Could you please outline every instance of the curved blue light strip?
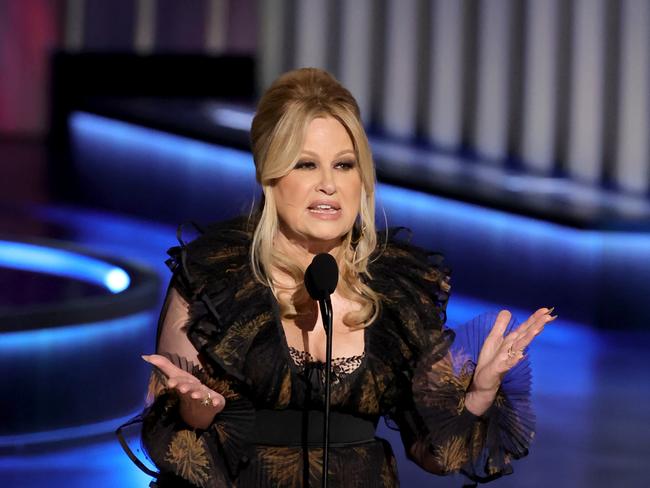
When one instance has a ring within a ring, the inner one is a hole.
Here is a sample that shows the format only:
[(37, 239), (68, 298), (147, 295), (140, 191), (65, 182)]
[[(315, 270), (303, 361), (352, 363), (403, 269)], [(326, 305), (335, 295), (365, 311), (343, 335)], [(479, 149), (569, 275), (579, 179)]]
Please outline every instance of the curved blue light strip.
[(126, 271), (119, 267), (95, 258), (60, 249), (25, 243), (6, 241), (0, 241), (0, 266), (15, 269), (56, 275), (81, 280), (102, 286), (115, 294), (124, 291), (130, 284), (130, 278)]
[(228, 127), (234, 129), (248, 131), (250, 129), (254, 115), (254, 111), (241, 108), (224, 106), (213, 106), (208, 108), (208, 113), (211, 119), (218, 125)]
[(148, 311), (135, 314), (130, 316), (109, 320), (76, 325), (63, 326), (50, 329), (40, 329), (16, 332), (8, 332), (0, 333), (0, 359), (23, 353), (35, 354), (55, 350), (61, 352), (66, 349), (84, 348), (88, 343), (105, 343), (112, 339), (119, 338), (123, 339), (131, 334), (140, 334), (148, 329), (155, 318), (155, 312)]
[(579, 229), (468, 203), (452, 200), (418, 191), (385, 184), (377, 184), (377, 207), (389, 216), (389, 226), (396, 222), (415, 230), (420, 230), (428, 222), (435, 222), (438, 232), (442, 229), (445, 233), (463, 235), (463, 229), (470, 229), (474, 239), (481, 238), (486, 246), (505, 239), (513, 247), (518, 245), (540, 249), (548, 255), (572, 254), (581, 262), (592, 265), (605, 257), (634, 263), (647, 262), (650, 257), (650, 233), (636, 232), (622, 232)]
[[(151, 477), (139, 470), (124, 453), (116, 440), (112, 439), (37, 452), (22, 452), (0, 457), (0, 478), (3, 488), (33, 488), (46, 486), (50, 488), (84, 488), (90, 486), (94, 488), (122, 488), (150, 486)], [(137, 455), (151, 468), (156, 469), (139, 450), (138, 441), (132, 441), (131, 445)]]
[(83, 438), (108, 433), (113, 431), (119, 426), (141, 412), (141, 409), (132, 414), (122, 417), (84, 425), (47, 431), (12, 435), (0, 436), (0, 447), (8, 447), (12, 446), (70, 440)]
[[(97, 322), (46, 329), (0, 333), (0, 366), (6, 368), (13, 364), (21, 364), (28, 361), (34, 364), (46, 374), (49, 364), (65, 362), (67, 357), (80, 351), (100, 351), (103, 347), (107, 352), (107, 364), (110, 364), (110, 351), (116, 351), (123, 344), (132, 344), (144, 342), (157, 313), (151, 311), (147, 311), (120, 318)], [(110, 432), (134, 415), (128, 417), (111, 419), (72, 427), (0, 436), (0, 447), (28, 444), (34, 444), (81, 438)]]
[(225, 147), (153, 129), (84, 112), (75, 112), (70, 115), (69, 122), (71, 131), (77, 140), (81, 142), (95, 141), (110, 142), (113, 148), (127, 148), (124, 152), (129, 154), (129, 161), (137, 160), (143, 152), (147, 154), (146, 163), (151, 164), (150, 158), (154, 158), (157, 171), (164, 171), (169, 166), (183, 166), (191, 173), (217, 169), (232, 172), (229, 176), (238, 175), (254, 183), (255, 173), (252, 156), (250, 152)]

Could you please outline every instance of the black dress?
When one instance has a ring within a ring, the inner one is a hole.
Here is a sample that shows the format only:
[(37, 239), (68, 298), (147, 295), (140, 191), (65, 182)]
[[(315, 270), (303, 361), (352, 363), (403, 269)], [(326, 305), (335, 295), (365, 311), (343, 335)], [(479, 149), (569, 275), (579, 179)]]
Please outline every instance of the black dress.
[[(188, 244), (170, 248), (168, 262), (174, 273), (171, 284), (191, 306), (186, 332), (201, 358), (202, 368), (174, 356), (169, 357), (226, 398), (226, 407), (206, 430), (195, 430), (183, 423), (177, 411), (178, 397), (164, 387), (163, 377), (155, 371), (149, 387), (153, 403), (144, 411), (142, 441), (150, 457), (161, 472), (160, 486), (236, 487), (244, 488), (320, 486), (322, 449), (301, 435), (302, 442), (288, 441), (286, 446), (259, 439), (272, 418), (319, 413), (323, 408), (322, 366), (304, 353), (288, 348), (273, 293), (254, 279), (249, 260), (250, 230), (243, 219), (210, 227), (203, 235)], [(397, 239), (393, 230), (388, 240), (378, 246), (378, 257), (370, 266), (370, 287), (381, 296), (381, 311), (377, 320), (364, 330), (364, 354), (335, 360), (331, 398), (332, 411), (346, 421), (373, 428), (382, 416), (398, 427), (407, 452), (420, 466), (439, 475), (461, 471), (474, 480), (486, 481), (511, 472), (510, 461), (527, 455), (534, 420), (529, 401), (530, 371), (526, 361), (507, 374), (492, 407), (479, 418), (464, 408), (464, 394), (470, 382), (479, 348), (494, 316), (480, 317), (463, 330), (463, 340), (453, 346), (455, 333), (444, 327), (449, 275), (440, 258)], [(364, 441), (334, 443), (330, 448), (329, 487), (399, 487), (394, 455), (388, 442), (372, 435)]]

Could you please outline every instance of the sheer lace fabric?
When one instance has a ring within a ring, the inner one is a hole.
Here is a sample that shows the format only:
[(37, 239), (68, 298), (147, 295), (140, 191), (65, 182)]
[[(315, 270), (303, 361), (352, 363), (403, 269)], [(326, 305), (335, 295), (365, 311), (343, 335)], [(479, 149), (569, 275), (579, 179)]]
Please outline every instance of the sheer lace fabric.
[[(336, 384), (342, 381), (348, 376), (355, 372), (361, 365), (365, 356), (365, 352), (360, 355), (332, 358), (332, 366), (331, 375), (332, 383)], [(302, 374), (307, 374), (310, 369), (324, 370), (324, 363), (315, 359), (309, 352), (299, 350), (293, 347), (289, 346), (289, 352), (294, 364)], [(325, 378), (324, 374), (319, 374), (319, 381), (324, 385)]]

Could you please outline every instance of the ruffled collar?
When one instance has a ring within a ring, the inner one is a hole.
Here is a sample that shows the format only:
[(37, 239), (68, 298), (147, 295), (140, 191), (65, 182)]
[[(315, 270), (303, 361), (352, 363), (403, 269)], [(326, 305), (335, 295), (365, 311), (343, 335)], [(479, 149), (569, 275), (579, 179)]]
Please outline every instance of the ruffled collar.
[[(181, 291), (191, 304), (187, 335), (200, 353), (233, 377), (244, 382), (251, 382), (246, 373), (246, 362), (249, 350), (258, 337), (273, 338), (286, 353), (286, 358), (291, 362), (285, 337), (274, 306), (275, 298), (269, 289), (254, 278), (250, 263), (250, 247), (253, 229), (244, 217), (208, 226), (198, 238), (187, 244), (180, 240), (180, 245), (169, 249), (169, 265), (177, 276)], [(449, 344), (453, 338), (443, 328), (449, 285), (449, 270), (443, 265), (442, 255), (427, 252), (399, 238), (402, 227), (379, 234), (380, 244), (369, 268), (372, 278), (367, 284), (381, 296), (381, 308), (379, 318), (365, 330), (365, 351), (369, 361), (392, 365), (393, 370), (411, 371), (422, 351), (437, 343)]]

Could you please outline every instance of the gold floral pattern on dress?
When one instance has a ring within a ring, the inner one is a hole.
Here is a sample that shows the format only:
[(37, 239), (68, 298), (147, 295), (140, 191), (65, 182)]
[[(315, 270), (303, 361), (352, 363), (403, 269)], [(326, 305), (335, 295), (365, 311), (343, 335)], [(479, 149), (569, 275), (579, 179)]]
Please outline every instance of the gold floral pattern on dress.
[(232, 381), (224, 378), (214, 377), (206, 375), (205, 379), (201, 378), (203, 383), (209, 388), (214, 391), (222, 395), (228, 401), (235, 400), (241, 398), (241, 395), (233, 389)]
[(230, 326), (224, 337), (216, 344), (212, 348), (212, 353), (216, 356), (221, 358), (226, 365), (233, 366), (236, 361), (240, 362), (244, 360), (235, 353), (242, 349), (242, 343), (249, 340), (256, 335), (257, 330), (265, 323), (269, 322), (273, 316), (271, 311), (255, 316), (252, 320), (244, 322), (238, 322)]
[(379, 404), (374, 383), (372, 379), (372, 375), (368, 370), (364, 374), (365, 377), (361, 384), (361, 396), (359, 404), (359, 409), (361, 413), (369, 412), (372, 413), (379, 411)]
[(213, 250), (212, 254), (206, 257), (205, 260), (207, 263), (214, 262), (219, 262), (230, 259), (239, 257), (243, 253), (247, 253), (247, 249), (239, 247), (223, 247), (214, 252)]
[(464, 439), (460, 436), (450, 436), (443, 444), (434, 447), (434, 457), (437, 464), (443, 468), (447, 472), (459, 470), (468, 459), (468, 447)]
[(505, 396), (501, 390), (499, 390), (495, 398), (494, 403), (497, 407), (504, 407), (506, 404), (506, 400)]
[[(206, 375), (216, 378), (205, 383), (226, 396), (226, 407), (198, 440), (193, 432), (177, 433), (178, 398), (162, 394), (150, 410), (146, 431), (147, 448), (160, 469), (194, 476), (196, 486), (240, 486), (244, 488), (291, 488), (304, 486), (304, 474), (314, 487), (320, 483), (322, 450), (287, 447), (257, 446), (251, 443), (256, 407), (269, 408), (304, 408), (305, 383), (294, 379), (294, 371), (287, 362), (267, 289), (253, 278), (250, 268), (250, 232), (232, 232), (230, 227), (208, 232), (202, 240), (189, 245), (183, 263), (177, 251), (177, 267), (194, 279), (182, 283), (185, 296), (192, 300), (188, 335), (200, 351)], [(381, 305), (379, 319), (368, 328), (367, 357), (352, 381), (342, 383), (332, 394), (334, 407), (372, 418), (388, 414), (397, 424), (406, 440), (420, 447), (422, 466), (439, 466), (447, 472), (462, 469), (480, 478), (505, 468), (511, 459), (501, 440), (507, 438), (514, 459), (526, 454), (531, 418), (510, 396), (497, 399), (485, 418), (477, 419), (464, 410), (464, 397), (475, 367), (466, 354), (447, 354), (454, 335), (444, 330), (446, 295), (449, 290), (448, 272), (424, 251), (389, 237), (383, 253), (370, 264), (366, 284), (380, 295)], [(331, 485), (349, 488), (393, 488), (399, 485), (394, 457), (388, 444), (378, 440), (366, 444), (330, 450)], [(150, 387), (155, 393), (164, 393), (164, 384), (151, 382)], [(215, 313), (210, 308), (201, 297), (210, 297)]]
[(166, 390), (166, 379), (163, 373), (156, 369), (151, 372), (147, 393), (146, 400), (146, 404), (149, 405), (164, 391)]
[(391, 487), (396, 486), (397, 474), (397, 467), (395, 458), (391, 456), (391, 458), (387, 460), (385, 459), (381, 467), (381, 478), (383, 486), (387, 487)]
[(210, 477), (210, 464), (207, 453), (201, 441), (192, 430), (182, 430), (175, 433), (168, 447), (165, 460), (174, 466), (176, 473), (183, 478), (200, 487), (206, 487)]
[(441, 359), (432, 363), (422, 374), (418, 374), (414, 380), (414, 388), (420, 392), (424, 403), (431, 407), (443, 408), (460, 415), (464, 407), (464, 394), (472, 380), (473, 370), (473, 365), (466, 361), (457, 374), (459, 359), (447, 354)]
[[(294, 487), (303, 486), (303, 464), (304, 462), (303, 451), (299, 449), (289, 449), (282, 447), (269, 447), (264, 449), (264, 463), (263, 468), (267, 475), (271, 486)], [(308, 473), (310, 485), (316, 486), (316, 483), (320, 478), (322, 470), (322, 449), (308, 449)]]
[(258, 290), (258, 284), (252, 280), (251, 282), (245, 283), (235, 294), (235, 300), (240, 300), (247, 299), (252, 294)]
[(291, 376), (287, 370), (284, 375), (279, 391), (278, 399), (276, 404), (276, 408), (284, 408), (289, 405), (291, 397), (291, 389), (292, 385), (291, 380)]

